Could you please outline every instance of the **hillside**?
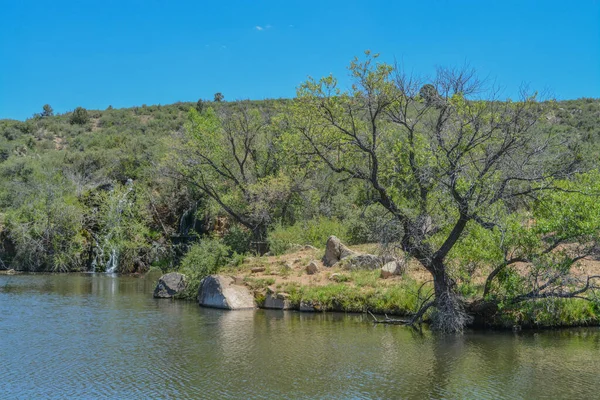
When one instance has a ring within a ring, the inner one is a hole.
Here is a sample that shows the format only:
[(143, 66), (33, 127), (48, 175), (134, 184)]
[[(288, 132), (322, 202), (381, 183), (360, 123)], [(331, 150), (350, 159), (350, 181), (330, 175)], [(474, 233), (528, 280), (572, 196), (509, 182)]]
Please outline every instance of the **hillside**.
[[(193, 230), (200, 234), (213, 230), (222, 210), (209, 202), (193, 187), (171, 178), (164, 170), (169, 146), (174, 134), (182, 131), (190, 109), (195, 107), (196, 103), (178, 103), (170, 105), (145, 106), (123, 109), (87, 110), (88, 119), (80, 123), (72, 123), (73, 113), (49, 116), (35, 116), (25, 121), (0, 120), (0, 221), (2, 244), (0, 257), (5, 265), (18, 269), (63, 271), (76, 270), (103, 270), (111, 266), (110, 243), (101, 245), (102, 235), (111, 237), (108, 241), (124, 241), (117, 246), (130, 252), (117, 261), (119, 271), (145, 270), (153, 265), (174, 267), (180, 253), (177, 249), (178, 237), (190, 234), (184, 217), (201, 204), (198, 221), (192, 220)], [(556, 102), (543, 116), (541, 129), (551, 129), (571, 138), (577, 137), (578, 153), (590, 163), (598, 161), (600, 141), (600, 101), (591, 99)], [(319, 210), (300, 210), (287, 221), (293, 222), (299, 218), (346, 218), (348, 213), (339, 202), (360, 202), (357, 191), (353, 193), (331, 180), (326, 193), (319, 194)], [(128, 181), (135, 189), (135, 196), (128, 200), (128, 209), (118, 211), (129, 213), (116, 232), (108, 232), (116, 222), (114, 213), (121, 195), (127, 197)], [(285, 100), (249, 102), (249, 108), (267, 108), (278, 114), (285, 114), (292, 103)], [(205, 102), (205, 106), (220, 110), (237, 104)], [(295, 204), (298, 209), (305, 207), (307, 202)]]

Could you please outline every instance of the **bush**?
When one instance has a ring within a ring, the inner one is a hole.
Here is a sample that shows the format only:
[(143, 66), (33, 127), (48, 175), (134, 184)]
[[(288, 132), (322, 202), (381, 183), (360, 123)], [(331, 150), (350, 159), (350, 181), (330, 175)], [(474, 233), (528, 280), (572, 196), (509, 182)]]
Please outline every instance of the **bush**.
[(317, 247), (324, 247), (329, 236), (334, 235), (343, 241), (347, 241), (347, 228), (343, 223), (336, 219), (321, 217), (315, 219), (299, 222), (291, 226), (285, 227), (281, 225), (275, 227), (268, 235), (269, 250), (274, 254), (283, 254), (295, 245), (311, 245)]
[(237, 225), (233, 225), (223, 236), (223, 243), (230, 248), (231, 251), (238, 254), (245, 254), (249, 252), (251, 243), (252, 233), (248, 230), (241, 227)]
[(200, 282), (206, 276), (217, 273), (221, 267), (225, 265), (229, 260), (229, 248), (219, 240), (215, 239), (203, 239), (200, 243), (194, 244), (186, 254), (183, 259), (180, 265), (179, 271), (186, 276), (186, 280), (187, 286), (185, 291), (178, 296), (183, 298), (192, 300), (196, 298)]
[(77, 107), (72, 114), (70, 118), (70, 122), (71, 124), (84, 125), (89, 121), (89, 117), (88, 113), (86, 109), (82, 107)]

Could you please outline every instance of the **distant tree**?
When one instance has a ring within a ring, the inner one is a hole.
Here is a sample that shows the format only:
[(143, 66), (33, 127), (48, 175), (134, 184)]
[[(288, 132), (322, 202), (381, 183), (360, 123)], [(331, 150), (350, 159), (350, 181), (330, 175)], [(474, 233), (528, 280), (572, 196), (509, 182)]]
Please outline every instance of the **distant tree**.
[(83, 125), (87, 123), (89, 121), (89, 117), (88, 113), (86, 109), (82, 107), (77, 107), (72, 114), (70, 118), (70, 123), (73, 124)]
[(45, 104), (43, 107), (43, 110), (41, 114), (40, 113), (41, 117), (49, 117), (54, 115), (53, 109), (52, 108), (49, 104)]
[(216, 92), (218, 93), (215, 93), (214, 97), (214, 101), (216, 102), (220, 102), (224, 99), (224, 95), (220, 92)]
[[(201, 99), (200, 98), (197, 102), (195, 107), (198, 112), (198, 113), (202, 113), (202, 112), (204, 108), (204, 101)], [(216, 95), (215, 96), (216, 98)]]
[(430, 84), (426, 84), (421, 87), (421, 88), (419, 92), (420, 97), (424, 100), (427, 106), (434, 105), (439, 98), (440, 100), (440, 97), (437, 90), (434, 85)]

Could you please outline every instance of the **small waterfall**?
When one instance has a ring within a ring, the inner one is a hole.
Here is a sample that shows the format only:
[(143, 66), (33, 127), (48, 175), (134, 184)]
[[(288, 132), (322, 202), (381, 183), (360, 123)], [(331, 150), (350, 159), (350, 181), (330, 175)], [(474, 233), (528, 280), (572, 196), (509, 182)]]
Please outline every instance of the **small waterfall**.
[(108, 260), (106, 264), (106, 268), (105, 269), (106, 273), (114, 273), (117, 271), (118, 263), (118, 254), (117, 249), (113, 248), (110, 253), (109, 259)]
[(94, 238), (95, 243), (94, 256), (90, 266), (91, 272), (101, 271), (103, 270), (107, 273), (114, 273), (118, 272), (119, 265), (120, 251), (119, 247), (124, 239), (123, 224), (123, 218), (127, 218), (126, 212), (133, 204), (130, 195), (134, 189), (132, 180), (128, 180), (124, 188), (112, 188), (107, 203), (107, 209), (105, 217), (105, 226)]
[(180, 220), (179, 229), (179, 236), (189, 236), (190, 230), (194, 229), (196, 222), (196, 215), (197, 211), (198, 203), (194, 203), (193, 206), (186, 210), (183, 214)]

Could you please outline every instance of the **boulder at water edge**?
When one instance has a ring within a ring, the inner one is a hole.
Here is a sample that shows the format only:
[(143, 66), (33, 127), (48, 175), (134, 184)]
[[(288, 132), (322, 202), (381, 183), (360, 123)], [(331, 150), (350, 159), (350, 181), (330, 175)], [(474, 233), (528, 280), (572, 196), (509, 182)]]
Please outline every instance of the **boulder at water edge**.
[(184, 290), (186, 286), (185, 280), (185, 276), (182, 274), (173, 272), (164, 275), (159, 278), (158, 283), (154, 291), (153, 297), (158, 298), (171, 298), (178, 293)]
[(250, 291), (248, 287), (240, 285), (236, 285), (234, 279), (230, 277), (221, 275), (211, 275), (201, 280), (198, 292), (198, 302), (200, 306), (225, 309), (233, 310), (246, 309), (252, 309), (256, 307), (253, 294)]
[(291, 301), (289, 299), (289, 294), (283, 292), (277, 293), (269, 288), (267, 291), (263, 308), (270, 309), (277, 309), (288, 310), (293, 308)]

